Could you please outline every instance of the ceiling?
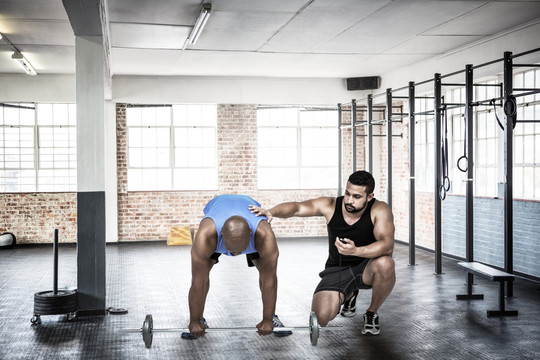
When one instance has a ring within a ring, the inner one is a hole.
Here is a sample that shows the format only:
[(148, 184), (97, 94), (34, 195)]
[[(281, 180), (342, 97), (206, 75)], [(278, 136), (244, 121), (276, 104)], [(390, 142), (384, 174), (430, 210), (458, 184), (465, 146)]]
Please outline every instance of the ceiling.
[[(108, 19), (104, 32), (109, 34), (110, 54), (110, 70), (112, 75), (168, 76), (212, 76), (334, 78), (380, 75), (410, 64), (434, 57), (531, 22), (540, 21), (540, 1), (342, 0), (102, 0)], [(97, 6), (98, 0), (0, 0), (0, 31), (31, 63), (40, 75), (75, 74), (75, 28), (79, 36), (92, 35), (92, 29), (101, 28), (98, 12), (87, 11), (83, 5)], [(197, 43), (181, 50), (195, 22), (204, 1), (212, 3), (211, 15)], [(8, 44), (0, 40), (0, 74), (24, 74), (11, 57), (13, 51)]]

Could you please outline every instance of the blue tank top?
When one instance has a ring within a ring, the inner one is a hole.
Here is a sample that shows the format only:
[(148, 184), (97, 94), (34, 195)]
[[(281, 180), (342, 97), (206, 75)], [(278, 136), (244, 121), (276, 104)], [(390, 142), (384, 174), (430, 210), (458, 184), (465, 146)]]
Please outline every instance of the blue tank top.
[(241, 254), (248, 254), (257, 252), (255, 248), (255, 233), (260, 221), (268, 219), (264, 216), (257, 216), (251, 213), (248, 207), (250, 205), (261, 206), (259, 203), (248, 196), (242, 195), (233, 195), (228, 194), (224, 195), (220, 195), (212, 199), (205, 207), (203, 211), (205, 215), (203, 219), (208, 218), (212, 219), (216, 227), (218, 238), (216, 252), (230, 256), (233, 256), (227, 249), (223, 243), (223, 239), (221, 230), (226, 220), (232, 216), (240, 216), (244, 218), (250, 226), (251, 234), (248, 248)]

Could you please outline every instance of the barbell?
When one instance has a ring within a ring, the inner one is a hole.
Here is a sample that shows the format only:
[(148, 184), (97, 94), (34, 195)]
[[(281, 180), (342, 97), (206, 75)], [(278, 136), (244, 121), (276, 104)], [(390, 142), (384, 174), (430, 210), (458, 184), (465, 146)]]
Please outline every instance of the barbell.
[[(120, 332), (125, 333), (141, 333), (146, 348), (150, 348), (153, 341), (153, 334), (160, 332), (189, 332), (189, 328), (153, 328), (153, 318), (151, 314), (147, 314), (141, 328), (131, 328), (121, 329)], [(317, 317), (314, 311), (311, 311), (309, 319), (309, 326), (303, 327), (285, 327), (273, 328), (277, 331), (288, 331), (309, 330), (311, 345), (316, 346), (318, 341), (320, 330), (325, 329), (341, 328), (341, 326), (325, 327), (319, 326)], [(204, 330), (207, 332), (248, 332), (257, 331), (257, 328), (249, 327), (237, 327), (233, 328), (208, 328)]]

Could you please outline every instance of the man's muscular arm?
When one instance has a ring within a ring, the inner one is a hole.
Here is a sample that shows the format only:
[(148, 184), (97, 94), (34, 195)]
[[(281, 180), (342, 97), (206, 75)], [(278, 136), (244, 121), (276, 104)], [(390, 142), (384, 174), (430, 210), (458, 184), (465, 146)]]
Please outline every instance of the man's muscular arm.
[(279, 253), (275, 236), (269, 224), (265, 221), (261, 221), (257, 228), (255, 236), (255, 243), (256, 249), (260, 256), (258, 260), (258, 268), (260, 276), (260, 283), (263, 308), (263, 320), (256, 326), (260, 335), (267, 335), (272, 333), (273, 327), (273, 316), (275, 312), (277, 293), (277, 264)]
[(216, 247), (217, 241), (217, 235), (213, 221), (210, 219), (204, 219), (201, 223), (194, 240), (191, 251), (192, 279), (188, 297), (190, 313), (190, 321), (189, 325), (190, 333), (196, 336), (204, 336), (205, 326), (199, 321), (203, 316), (207, 291), (209, 284), (209, 273), (215, 261), (209, 257), (213, 254)]
[(273, 217), (281, 218), (300, 217), (325, 216), (328, 222), (333, 214), (335, 203), (335, 198), (327, 197), (319, 197), (321, 198), (312, 199), (301, 202), (285, 202), (277, 205), (272, 208), (267, 210), (256, 206), (250, 205), (249, 208), (251, 212), (258, 216), (262, 215), (268, 217), (268, 222), (272, 221)]
[(372, 220), (374, 224), (374, 228), (373, 233), (376, 240), (374, 243), (366, 246), (356, 247), (353, 241), (346, 239), (344, 244), (336, 238), (335, 244), (340, 254), (356, 256), (366, 258), (374, 258), (386, 255), (392, 255), (394, 248), (394, 238), (395, 228), (393, 220), (393, 215), (388, 205), (383, 202), (377, 202), (372, 209)]

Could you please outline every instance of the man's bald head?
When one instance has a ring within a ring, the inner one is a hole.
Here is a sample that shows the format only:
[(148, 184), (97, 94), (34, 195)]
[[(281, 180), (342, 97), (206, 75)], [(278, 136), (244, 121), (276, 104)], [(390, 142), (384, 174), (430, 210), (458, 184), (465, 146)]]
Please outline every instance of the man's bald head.
[(240, 254), (248, 248), (251, 232), (248, 222), (241, 216), (232, 216), (226, 220), (222, 228), (221, 233), (223, 237), (223, 241), (225, 246), (231, 254), (236, 255)]

